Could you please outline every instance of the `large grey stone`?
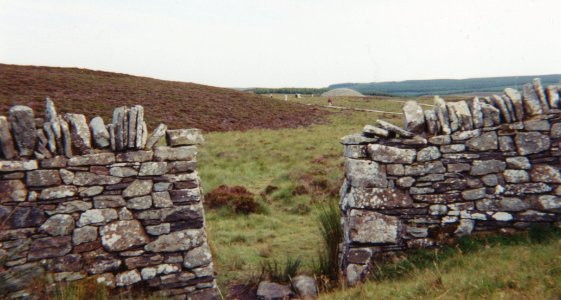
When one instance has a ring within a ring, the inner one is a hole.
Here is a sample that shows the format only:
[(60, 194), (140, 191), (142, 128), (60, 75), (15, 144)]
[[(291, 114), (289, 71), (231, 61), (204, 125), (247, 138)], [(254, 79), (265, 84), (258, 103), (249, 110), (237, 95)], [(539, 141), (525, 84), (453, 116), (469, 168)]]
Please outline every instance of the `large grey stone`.
[(422, 149), (418, 151), (417, 156), (417, 161), (421, 162), (433, 160), (437, 159), (441, 157), (441, 154), (437, 147), (433, 146), (430, 146)]
[(15, 158), (17, 155), (16, 149), (14, 143), (12, 136), (10, 132), (9, 124), (7, 118), (4, 116), (0, 116), (0, 153), (2, 158), (9, 160)]
[(382, 137), (387, 137), (389, 136), (389, 132), (387, 130), (380, 128), (376, 126), (370, 125), (365, 125), (362, 130), (362, 132), (366, 135), (372, 135)]
[(477, 137), (473, 138), (466, 142), (466, 146), (473, 151), (479, 151), (498, 150), (498, 141), (496, 131), (491, 131), (493, 132), (488, 132), (481, 135)]
[(64, 186), (58, 186), (42, 189), (39, 195), (39, 199), (42, 200), (48, 200), (57, 199), (75, 196), (77, 192), (77, 188), (76, 187), (71, 185), (66, 186), (62, 185)]
[(151, 242), (143, 248), (147, 251), (154, 252), (169, 252), (184, 251), (189, 250), (202, 245), (205, 239), (204, 229), (187, 229), (184, 230), (173, 232), (169, 234), (159, 236), (157, 239)]
[(152, 193), (153, 205), (158, 208), (171, 207), (174, 205), (170, 197), (170, 195), (168, 191), (163, 191), (159, 192), (156, 192)]
[(452, 139), (454, 140), (458, 140), (458, 141), (470, 139), (477, 137), (481, 135), (481, 130), (479, 129), (474, 129), (476, 130), (460, 131), (456, 132), (451, 135)]
[(508, 152), (515, 151), (516, 149), (513, 139), (511, 136), (499, 136), (499, 149), (503, 152)]
[(98, 153), (94, 154), (89, 154), (78, 156), (71, 157), (68, 161), (68, 166), (79, 166), (102, 165), (106, 165), (111, 164), (115, 162), (115, 155), (112, 153)]
[(462, 100), (463, 101), (453, 102), (449, 103), (449, 105), (453, 107), (455, 113), (458, 120), (460, 129), (465, 131), (467, 130), (471, 130), (475, 127), (474, 126), (471, 113), (468, 105), (467, 102)]
[(401, 223), (397, 217), (393, 216), (384, 215), (376, 212), (359, 210), (354, 209), (350, 211), (349, 218), (349, 225), (350, 230), (349, 237), (352, 242), (378, 244), (398, 243), (399, 235), (401, 228)]
[(415, 135), (414, 134), (397, 126), (382, 120), (377, 119), (376, 123), (377, 125), (382, 128), (390, 132), (397, 134), (402, 137), (409, 138), (413, 137)]
[(39, 187), (57, 185), (61, 184), (61, 179), (59, 171), (55, 170), (36, 170), (27, 172), (26, 181), (27, 186), (34, 187)]
[(69, 201), (61, 203), (57, 206), (55, 210), (51, 211), (47, 211), (47, 213), (51, 215), (54, 214), (69, 214), (77, 212), (82, 212), (92, 208), (92, 204), (88, 202), (80, 200), (72, 200), (74, 201)]
[(203, 266), (209, 265), (212, 261), (211, 253), (210, 249), (206, 243), (187, 252), (184, 257), (183, 266), (186, 268), (191, 269)]
[(167, 129), (166, 125), (162, 123), (160, 123), (153, 131), (148, 138), (146, 144), (146, 149), (150, 149), (154, 147), (164, 136)]
[(506, 167), (506, 163), (502, 161), (498, 160), (475, 160), (472, 164), (472, 168), (470, 172), (470, 175), (477, 175), (475, 176), (485, 175), (493, 173), (498, 173), (504, 171)]
[(144, 151), (140, 150), (142, 151), (129, 151), (122, 153), (117, 153), (116, 158), (117, 162), (143, 162), (152, 160), (154, 153), (153, 151)]
[(561, 123), (556, 123), (551, 126), (550, 137), (553, 138), (561, 138)]
[(98, 116), (93, 118), (90, 122), (89, 125), (91, 132), (92, 137), (94, 144), (97, 148), (107, 148), (110, 144), (109, 133), (102, 118)]
[(150, 194), (152, 190), (153, 185), (153, 181), (151, 180), (139, 180), (137, 179), (132, 182), (123, 192), (123, 196), (128, 198), (142, 196)]
[(541, 164), (539, 165), (534, 165), (530, 173), (532, 181), (534, 182), (557, 183), (561, 183), (561, 175), (558, 168), (553, 166)]
[(137, 126), (139, 123), (141, 127), (142, 119), (138, 120), (140, 109), (142, 109), (142, 117), (143, 115), (143, 110), (142, 106), (136, 105), (128, 109), (127, 114), (128, 114), (127, 118), (128, 122), (126, 130), (128, 130), (127, 137), (129, 138), (125, 142), (127, 149), (134, 149), (136, 145), (137, 133)]
[(116, 275), (115, 282), (116, 286), (121, 287), (131, 285), (141, 281), (142, 280), (140, 272), (138, 270), (134, 269), (135, 270), (131, 270), (120, 273)]
[(505, 170), (503, 174), (506, 182), (509, 183), (522, 183), (527, 182), (531, 179), (529, 175), (526, 171), (522, 170), (517, 170), (507, 169), (509, 170)]
[(127, 201), (127, 205), (126, 205), (128, 209), (137, 210), (141, 210), (149, 208), (152, 206), (152, 199), (150, 195), (146, 196), (144, 196), (132, 198), (128, 200)]
[(378, 209), (404, 207), (409, 207), (413, 206), (413, 201), (409, 195), (401, 190), (388, 188), (357, 188), (353, 187), (347, 195), (347, 199), (349, 207), (355, 208)]
[(128, 148), (128, 109), (125, 105), (114, 109), (112, 117), (112, 121), (115, 139), (115, 144), (114, 149), (118, 151), (124, 150)]
[(121, 195), (101, 195), (93, 198), (94, 207), (97, 209), (110, 208), (114, 208), (123, 207), (127, 204), (126, 203), (124, 199)]
[(386, 177), (386, 172), (385, 167), (375, 162), (367, 160), (360, 160), (347, 158), (345, 161), (345, 171), (346, 177), (350, 184), (355, 187), (386, 187), (388, 183)]
[(116, 184), (121, 182), (122, 178), (112, 176), (104, 175), (99, 175), (94, 173), (86, 172), (77, 172), (75, 174), (73, 184), (79, 186), (102, 185), (107, 185)]
[(100, 230), (101, 241), (104, 248), (108, 251), (124, 251), (136, 246), (144, 245), (149, 242), (149, 238), (145, 233), (142, 225), (136, 220), (129, 220), (127, 221), (117, 221), (101, 227)]
[(522, 95), (516, 90), (511, 88), (506, 88), (504, 91), (506, 95), (510, 100), (514, 108), (516, 119), (520, 121), (524, 119), (524, 108), (522, 99)]
[(340, 143), (344, 145), (360, 145), (367, 144), (375, 142), (380, 138), (376, 137), (369, 137), (362, 134), (352, 134), (343, 137), (340, 139)]
[(545, 119), (532, 119), (534, 120), (530, 120), (524, 121), (524, 129), (527, 131), (550, 131), (550, 126), (551, 128), (549, 121)]
[(110, 170), (110, 174), (111, 176), (122, 177), (131, 177), (136, 176), (138, 175), (138, 171), (136, 169), (129, 167), (111, 167)]
[(368, 147), (368, 152), (373, 160), (375, 161), (387, 163), (394, 163), (411, 164), (415, 159), (416, 155), (416, 151), (413, 149), (403, 149), (395, 147), (376, 144), (369, 144)]
[(122, 263), (120, 259), (113, 255), (104, 251), (100, 248), (96, 250), (82, 254), (85, 262), (85, 270), (90, 274), (98, 274), (115, 271), (120, 267)]
[(304, 299), (314, 299), (317, 297), (318, 293), (316, 285), (315, 279), (309, 276), (304, 275), (300, 275), (292, 278), (292, 284), (298, 296)]
[(73, 148), (79, 152), (77, 153), (87, 153), (91, 148), (91, 139), (90, 130), (85, 116), (81, 114), (76, 114), (68, 113), (65, 115), (65, 119), (68, 123), (72, 141)]
[(535, 115), (539, 115), (544, 113), (540, 100), (534, 89), (533, 84), (529, 83), (523, 86), (522, 94), (525, 113), (531, 116)]
[(74, 229), (73, 234), (72, 240), (74, 245), (79, 245), (84, 243), (91, 242), (97, 240), (98, 234), (98, 227), (92, 226), (85, 226), (83, 227)]
[(145, 162), (141, 164), (140, 170), (138, 174), (140, 176), (153, 176), (166, 174), (168, 170), (166, 162)]
[(510, 157), (506, 158), (506, 161), (508, 168), (513, 169), (519, 169), (528, 170), (531, 168), (531, 164), (527, 157), (519, 156), (517, 157)]
[(72, 216), (64, 214), (59, 214), (52, 216), (40, 227), (40, 231), (48, 234), (52, 236), (61, 236), (70, 234), (74, 228), (74, 219)]
[(179, 129), (175, 130), (167, 130), (166, 133), (167, 146), (182, 146), (195, 145), (199, 145), (204, 143), (204, 138), (203, 138), (201, 130), (197, 129)]
[(91, 209), (86, 211), (81, 214), (79, 219), (76, 225), (80, 227), (93, 224), (93, 225), (104, 224), (118, 219), (118, 215), (116, 210), (108, 208), (109, 209)]
[(439, 124), (440, 129), (443, 134), (447, 135), (451, 134), (450, 121), (448, 109), (444, 100), (438, 96), (434, 96), (434, 110)]
[(519, 155), (525, 155), (537, 153), (544, 151), (549, 149), (550, 145), (550, 141), (549, 137), (545, 135), (538, 132), (518, 132), (515, 136), (515, 142), (517, 149)]
[(509, 212), (518, 211), (523, 211), (530, 207), (529, 206), (529, 205), (519, 198), (515, 197), (503, 197), (499, 202), (499, 209), (502, 210)]
[(9, 108), (9, 127), (11, 130), (15, 144), (18, 150), (20, 156), (32, 156), (36, 143), (36, 135), (34, 114), (33, 110), (29, 107), (21, 105), (17, 105)]
[(196, 146), (183, 146), (179, 147), (156, 147), (154, 154), (154, 159), (158, 161), (179, 160), (192, 160), (196, 157), (197, 151)]
[(422, 134), (425, 130), (425, 120), (423, 110), (417, 102), (413, 100), (409, 100), (404, 104), (402, 108), (403, 114), (403, 128), (408, 131), (413, 133)]
[(561, 211), (561, 198), (551, 195), (540, 195), (538, 198), (538, 205), (540, 209), (550, 212), (560, 213)]
[(474, 200), (481, 199), (485, 196), (486, 190), (485, 188), (476, 188), (478, 189), (474, 189), (466, 190), (462, 191), (462, 197), (466, 200)]
[(527, 183), (509, 184), (505, 185), (504, 190), (504, 195), (511, 195), (534, 194), (545, 193), (552, 190), (551, 186), (541, 182), (536, 183)]
[(294, 294), (291, 289), (287, 286), (281, 285), (280, 284), (267, 281), (261, 281), (258, 286), (257, 293), (257, 299), (264, 300), (287, 299), (291, 299)]
[(56, 130), (54, 135), (57, 136), (57, 149), (59, 149), (59, 154), (63, 154), (69, 158), (73, 156), (73, 150), (72, 148), (73, 142), (71, 134), (68, 123), (60, 116), (58, 116), (58, 121), (54, 124), (53, 128), (60, 127), (60, 139)]
[(472, 232), (475, 226), (475, 221), (470, 219), (461, 219), (454, 233), (457, 236), (463, 236), (470, 235)]

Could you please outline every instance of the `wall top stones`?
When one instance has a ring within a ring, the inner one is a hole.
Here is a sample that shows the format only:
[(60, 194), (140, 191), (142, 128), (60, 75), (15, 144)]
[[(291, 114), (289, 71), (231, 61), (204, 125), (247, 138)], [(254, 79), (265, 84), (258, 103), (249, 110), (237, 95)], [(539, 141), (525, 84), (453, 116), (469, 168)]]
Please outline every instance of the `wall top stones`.
[[(416, 101), (407, 101), (403, 107), (403, 128), (393, 125), (381, 120), (377, 120), (375, 125), (367, 125), (363, 128), (362, 137), (354, 136), (348, 136), (341, 139), (341, 144), (359, 144), (381, 139), (391, 139), (398, 136), (402, 139), (395, 142), (408, 144), (426, 143), (425, 138), (443, 135), (451, 135), (458, 140), (462, 139), (472, 131), (476, 132), (496, 130), (498, 126), (507, 125), (500, 127), (504, 130), (516, 130), (524, 120), (537, 120), (523, 125), (530, 126), (541, 126), (539, 120), (548, 114), (560, 113), (560, 99), (561, 85), (551, 85), (544, 88), (539, 78), (535, 78), (532, 83), (525, 84), (521, 92), (511, 88), (506, 88), (503, 94), (490, 97), (475, 97), (469, 101), (446, 102), (438, 96), (434, 97), (434, 107), (424, 111)], [(439, 144), (441, 138), (434, 138), (428, 141), (433, 144)]]
[[(144, 118), (144, 108), (138, 104), (130, 108), (126, 106), (115, 108), (111, 122), (107, 125), (101, 117), (95, 117), (88, 122), (85, 116), (81, 114), (67, 113), (63, 115), (58, 114), (53, 101), (47, 98), (44, 117), (36, 117), (34, 111), (27, 106), (17, 105), (9, 108), (8, 117), (0, 116), (0, 159), (9, 160), (49, 159), (55, 156), (60, 155), (70, 158), (76, 155), (88, 155), (103, 152), (121, 152), (135, 150), (148, 150), (154, 148), (165, 137), (167, 146), (190, 146), (204, 143), (204, 139), (199, 129), (186, 129), (168, 130), (165, 124), (158, 125), (153, 132), (149, 134)], [(95, 159), (94, 155), (89, 159)]]

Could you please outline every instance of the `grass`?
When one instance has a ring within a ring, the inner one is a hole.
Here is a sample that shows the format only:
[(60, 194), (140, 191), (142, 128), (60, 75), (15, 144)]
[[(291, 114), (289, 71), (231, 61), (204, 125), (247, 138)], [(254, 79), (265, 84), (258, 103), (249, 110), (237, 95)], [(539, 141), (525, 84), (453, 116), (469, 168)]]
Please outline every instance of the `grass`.
[(464, 238), (454, 247), (447, 247), (431, 250), (420, 250), (407, 256), (397, 263), (378, 266), (376, 273), (371, 280), (357, 287), (321, 295), (320, 299), (557, 299), (561, 294), (561, 234), (559, 230), (552, 231), (545, 237), (539, 237), (545, 231), (538, 229), (534, 235), (530, 233), (507, 237), (503, 236), (495, 236), (475, 238)]
[[(342, 182), (343, 170), (342, 146), (338, 143), (342, 136), (358, 132), (366, 123), (373, 123), (381, 114), (345, 111), (334, 114), (328, 118), (326, 123), (293, 129), (268, 130), (251, 130), (243, 132), (214, 132), (205, 135), (206, 144), (199, 148), (198, 162), (200, 175), (204, 191), (208, 192), (222, 184), (243, 186), (256, 195), (260, 195), (262, 203), (268, 207), (268, 212), (246, 215), (232, 215), (223, 210), (206, 209), (207, 230), (213, 250), (219, 285), (224, 289), (231, 283), (246, 277), (258, 274), (263, 261), (272, 260), (283, 261), (286, 256), (300, 257), (302, 261), (302, 270), (310, 272), (313, 266), (313, 260), (317, 261), (318, 247), (323, 241), (316, 221), (320, 213), (319, 204), (338, 199), (338, 190)], [(399, 120), (393, 117), (394, 123)]]

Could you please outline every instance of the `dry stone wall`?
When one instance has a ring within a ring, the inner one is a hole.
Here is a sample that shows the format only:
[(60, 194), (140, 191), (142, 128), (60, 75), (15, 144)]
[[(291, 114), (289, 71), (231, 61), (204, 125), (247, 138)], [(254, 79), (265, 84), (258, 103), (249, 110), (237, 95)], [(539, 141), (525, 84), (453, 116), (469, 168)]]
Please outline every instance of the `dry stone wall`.
[(361, 134), (343, 137), (345, 164), (345, 180), (340, 192), (340, 202), (344, 235), (341, 259), (342, 271), (348, 283), (352, 285), (365, 278), (373, 259), (395, 252), (415, 248), (433, 247), (452, 240), (457, 237), (478, 232), (512, 232), (526, 229), (534, 224), (559, 224), (561, 220), (561, 178), (560, 169), (561, 115), (559, 100), (560, 86), (542, 87), (538, 78), (532, 83), (525, 85), (521, 93), (513, 89), (506, 89), (504, 95), (448, 103), (436, 96), (434, 108), (423, 111), (415, 101), (404, 104), (404, 129), (378, 119), (376, 126), (366, 125)]
[[(162, 123), (149, 135), (144, 119), (142, 106), (116, 108), (111, 123), (107, 125), (97, 116), (88, 123), (84, 115), (67, 113), (63, 116), (57, 113), (53, 102), (48, 99), (44, 119), (36, 118), (32, 109), (25, 106), (15, 106), (10, 109), (8, 117), (0, 116), (0, 255), (4, 260), (0, 271), (14, 273), (32, 268), (45, 268), (55, 281), (71, 281), (92, 277), (112, 288), (137, 287), (175, 298), (212, 299), (217, 294), (211, 255), (207, 242), (199, 178), (196, 171), (196, 146), (204, 141), (200, 131), (196, 129), (168, 130)], [(10, 293), (14, 296), (25, 296), (25, 283), (16, 276), (2, 293)]]

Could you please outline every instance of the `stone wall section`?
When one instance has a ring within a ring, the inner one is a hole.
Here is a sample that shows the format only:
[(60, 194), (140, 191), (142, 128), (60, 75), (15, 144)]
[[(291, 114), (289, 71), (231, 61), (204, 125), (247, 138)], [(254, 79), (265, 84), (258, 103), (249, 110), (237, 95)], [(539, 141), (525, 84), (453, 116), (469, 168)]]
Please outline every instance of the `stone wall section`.
[[(149, 135), (143, 117), (143, 106), (115, 108), (112, 123), (105, 125), (101, 118), (95, 117), (88, 123), (84, 115), (74, 114), (58, 115), (53, 102), (47, 99), (45, 119), (36, 119), (30, 107), (16, 106), (10, 109), (8, 118), (0, 116), (0, 256), (8, 258), (0, 269), (16, 272), (38, 264), (46, 269), (55, 281), (73, 281), (92, 276), (112, 288), (137, 287), (175, 298), (212, 299), (217, 295), (211, 254), (207, 241), (200, 183), (196, 168), (196, 146), (205, 141), (198, 129), (169, 130), (162, 123)], [(12, 295), (25, 295), (25, 291), (13, 289)]]
[(538, 78), (533, 83), (525, 85), (521, 93), (513, 89), (506, 89), (503, 96), (448, 103), (436, 96), (434, 108), (424, 111), (413, 100), (404, 105), (404, 129), (378, 119), (376, 126), (366, 125), (362, 133), (344, 137), (345, 179), (340, 194), (344, 240), (341, 253), (341, 267), (347, 282), (352, 285), (365, 278), (372, 260), (390, 253), (417, 248), (432, 247), (452, 240), (457, 237), (478, 232), (514, 232), (527, 229), (534, 224), (561, 224), (561, 176), (560, 171), (561, 114), (559, 102), (559, 85), (542, 88)]

